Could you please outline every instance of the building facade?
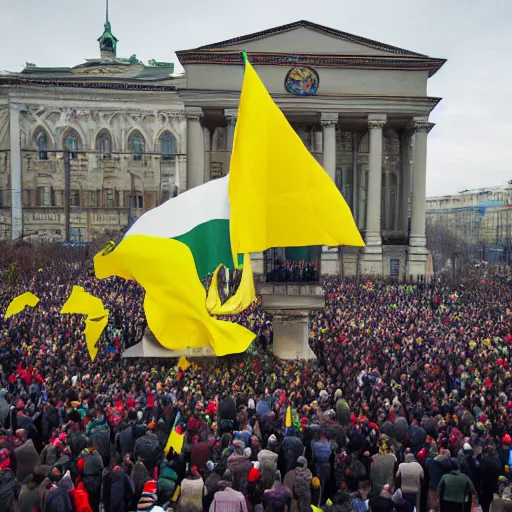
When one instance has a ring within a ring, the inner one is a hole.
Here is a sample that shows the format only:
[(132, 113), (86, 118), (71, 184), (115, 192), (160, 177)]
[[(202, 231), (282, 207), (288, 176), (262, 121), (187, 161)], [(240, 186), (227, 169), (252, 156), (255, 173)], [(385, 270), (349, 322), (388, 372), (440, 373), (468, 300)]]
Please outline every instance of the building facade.
[(474, 260), (484, 260), (490, 262), (502, 262), (512, 264), (512, 180), (503, 186), (461, 191), (459, 194), (427, 198), (426, 205), (426, 218), (428, 226), (431, 230), (447, 230), (459, 239), (464, 246), (469, 257)]
[[(427, 138), (433, 124), (427, 120), (440, 99), (427, 96), (427, 80), (446, 62), (304, 21), (177, 53), (186, 73), (174, 76), (173, 64), (152, 61), (145, 66), (134, 55), (128, 59), (117, 58), (117, 43), (108, 20), (100, 40), (100, 57), (71, 68), (41, 68), (28, 64), (23, 72), (0, 75), (0, 238), (38, 237), (55, 240), (91, 241), (99, 232), (126, 227), (134, 218), (172, 196), (228, 173), (243, 72), (241, 50), (245, 52), (276, 102), (304, 142), (338, 186), (347, 201), (366, 242), (365, 248), (321, 248), (321, 274), (389, 274), (399, 277), (425, 275), (427, 252), (425, 244), (425, 197)], [(263, 272), (263, 255), (254, 255), (256, 270)]]

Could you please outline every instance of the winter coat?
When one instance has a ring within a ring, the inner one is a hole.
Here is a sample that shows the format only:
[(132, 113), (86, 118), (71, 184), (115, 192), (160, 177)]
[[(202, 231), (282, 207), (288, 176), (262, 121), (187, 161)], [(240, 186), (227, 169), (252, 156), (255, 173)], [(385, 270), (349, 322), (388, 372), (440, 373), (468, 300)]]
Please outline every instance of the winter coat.
[(51, 436), (52, 430), (59, 427), (60, 421), (58, 410), (54, 406), (50, 405), (44, 411), (42, 415), (41, 429), (42, 438), (44, 442), (48, 442), (48, 441)]
[(105, 512), (127, 512), (130, 503), (133, 497), (134, 491), (133, 483), (128, 475), (123, 470), (106, 473), (103, 477), (102, 494), (102, 501), (105, 508)]
[(228, 468), (233, 476), (233, 489), (237, 490), (242, 491), (247, 481), (248, 474), (252, 466), (252, 465), (249, 459), (243, 455), (232, 454), (228, 459), (227, 464)]
[(161, 468), (159, 476), (157, 488), (158, 488), (158, 503), (162, 505), (168, 502), (172, 497), (175, 491), (178, 479), (177, 473), (170, 467), (165, 463)]
[(264, 490), (271, 488), (274, 482), (277, 469), (277, 462), (278, 458), (277, 454), (269, 450), (263, 449), (258, 455), (258, 462), (260, 463), (261, 479)]
[(70, 491), (73, 485), (70, 477), (64, 477), (60, 482), (57, 488), (50, 491), (46, 497), (45, 503), (44, 512), (73, 512), (73, 506), (71, 500)]
[(110, 429), (106, 423), (92, 430), (92, 432), (89, 436), (90, 441), (102, 457), (105, 458), (109, 457), (110, 453)]
[(281, 447), (281, 451), (284, 461), (285, 475), (289, 471), (295, 468), (298, 457), (302, 456), (304, 452), (304, 445), (300, 439), (296, 437), (285, 437), (282, 443)]
[(72, 454), (75, 461), (79, 456), (82, 451), (87, 448), (88, 443), (87, 439), (84, 435), (79, 432), (72, 431), (68, 434), (68, 438), (67, 440), (68, 444), (71, 448)]
[(132, 470), (131, 475), (132, 480), (134, 485), (134, 490), (135, 496), (134, 501), (138, 502), (143, 491), (144, 484), (151, 479), (148, 470), (142, 462), (136, 462)]
[(28, 440), (21, 446), (15, 449), (14, 452), (16, 459), (16, 477), (19, 482), (22, 482), (29, 474), (34, 473), (35, 469), (41, 465), (40, 457), (36, 450), (32, 440)]
[(313, 476), (310, 470), (306, 467), (299, 467), (295, 469), (295, 479), (293, 491), (294, 496), (298, 503), (299, 508), (299, 512), (309, 512), (311, 509), (311, 484)]
[(350, 423), (351, 413), (350, 408), (347, 402), (343, 398), (339, 398), (336, 403), (336, 416), (339, 423), (343, 426), (348, 426)]
[(84, 459), (83, 480), (85, 488), (88, 492), (96, 493), (100, 490), (102, 481), (103, 463), (101, 455), (97, 451), (93, 450), (93, 451), (85, 454)]
[(132, 426), (129, 426), (118, 432), (115, 437), (115, 446), (121, 457), (124, 457), (125, 454), (133, 452), (135, 443)]

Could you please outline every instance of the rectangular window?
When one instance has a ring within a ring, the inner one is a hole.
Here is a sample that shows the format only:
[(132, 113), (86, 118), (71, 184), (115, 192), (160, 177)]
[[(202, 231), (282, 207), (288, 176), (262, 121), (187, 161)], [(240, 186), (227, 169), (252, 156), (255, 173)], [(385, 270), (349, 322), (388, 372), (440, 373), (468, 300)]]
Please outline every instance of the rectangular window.
[(55, 200), (55, 195), (52, 187), (46, 186), (41, 186), (36, 188), (36, 206), (43, 206), (45, 207), (53, 205)]
[(115, 191), (112, 189), (106, 189), (105, 192), (105, 206), (108, 208), (113, 208), (116, 206), (115, 199)]
[(223, 175), (223, 166), (221, 162), (211, 162), (210, 176), (210, 180), (221, 178)]
[(9, 190), (5, 189), (1, 189), (3, 190), (0, 190), (0, 207), (6, 207), (10, 206), (9, 195)]
[(393, 277), (399, 277), (400, 260), (398, 259), (390, 259), (390, 276)]
[(73, 189), (74, 190), (70, 190), (70, 192), (69, 203), (70, 207), (80, 207), (80, 197), (79, 190)]

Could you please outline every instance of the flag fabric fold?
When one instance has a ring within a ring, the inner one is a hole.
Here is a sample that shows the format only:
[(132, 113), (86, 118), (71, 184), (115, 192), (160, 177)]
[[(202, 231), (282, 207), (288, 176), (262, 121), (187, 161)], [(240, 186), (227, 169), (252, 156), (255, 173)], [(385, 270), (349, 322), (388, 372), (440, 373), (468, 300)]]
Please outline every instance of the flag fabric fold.
[(161, 345), (171, 350), (180, 350), (211, 345), (218, 356), (245, 351), (255, 337), (253, 333), (240, 325), (212, 318), (208, 310), (206, 293), (200, 280), (222, 264), (228, 268), (234, 268), (229, 233), (230, 215), (228, 193), (228, 177), (211, 181), (188, 191), (147, 212), (135, 222), (118, 246), (113, 249), (100, 252), (94, 258), (96, 276), (101, 279), (114, 275), (127, 279), (136, 280), (145, 290), (144, 307), (149, 328)]
[(337, 246), (341, 245), (360, 246), (364, 244), (348, 206), (335, 184), (305, 146), (272, 99), (250, 63), (246, 62), (230, 166), (229, 188), (230, 210), (230, 230), (233, 255), (262, 251), (274, 247), (292, 247), (318, 245)]
[(241, 280), (238, 288), (235, 294), (228, 298), (224, 304), (221, 304), (218, 288), (217, 276), (218, 270), (214, 273), (210, 287), (208, 292), (207, 305), (210, 314), (218, 316), (238, 314), (248, 308), (256, 299), (256, 295), (254, 283), (254, 279), (251, 262), (249, 254), (244, 254), (243, 267)]
[(103, 303), (100, 298), (94, 296), (85, 291), (83, 287), (77, 286), (73, 286), (72, 293), (63, 306), (61, 310), (61, 314), (75, 314), (86, 315), (84, 335), (91, 359), (94, 361), (98, 351), (96, 345), (104, 330), (108, 323), (109, 311), (105, 309)]
[(255, 337), (251, 331), (237, 324), (216, 319), (210, 316), (206, 307), (206, 292), (198, 277), (192, 253), (188, 246), (177, 240), (144, 235), (127, 234), (117, 247), (106, 255), (103, 250), (94, 257), (95, 274), (100, 280), (114, 275), (127, 279), (136, 281), (145, 289), (144, 308), (149, 328), (162, 346), (176, 350), (202, 347), (210, 344), (218, 356), (245, 351)]
[(38, 304), (39, 300), (37, 296), (30, 292), (26, 292), (14, 298), (10, 303), (6, 311), (5, 316), (5, 320), (23, 311), (27, 306), (34, 307)]

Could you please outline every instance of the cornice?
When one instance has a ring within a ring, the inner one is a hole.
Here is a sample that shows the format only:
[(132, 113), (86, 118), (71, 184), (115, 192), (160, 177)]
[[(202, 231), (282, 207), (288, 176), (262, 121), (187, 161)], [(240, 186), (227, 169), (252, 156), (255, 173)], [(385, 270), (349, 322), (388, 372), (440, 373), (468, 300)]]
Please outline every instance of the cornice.
[(153, 92), (177, 92), (177, 87), (173, 85), (156, 85), (141, 83), (130, 83), (121, 81), (117, 82), (98, 82), (75, 80), (71, 81), (59, 80), (38, 80), (15, 77), (4, 76), (0, 78), (0, 86), (28, 86), (50, 88), (87, 89), (100, 89), (122, 91)]
[[(256, 65), (294, 66), (334, 67), (339, 68), (378, 69), (420, 71), (428, 71), (430, 76), (434, 75), (446, 61), (445, 59), (435, 59), (427, 57), (403, 56), (344, 56), (309, 54), (288, 54), (251, 52), (247, 54), (250, 63)], [(176, 52), (182, 65), (196, 64), (244, 65), (240, 51), (204, 50), (185, 50), (187, 51)]]

